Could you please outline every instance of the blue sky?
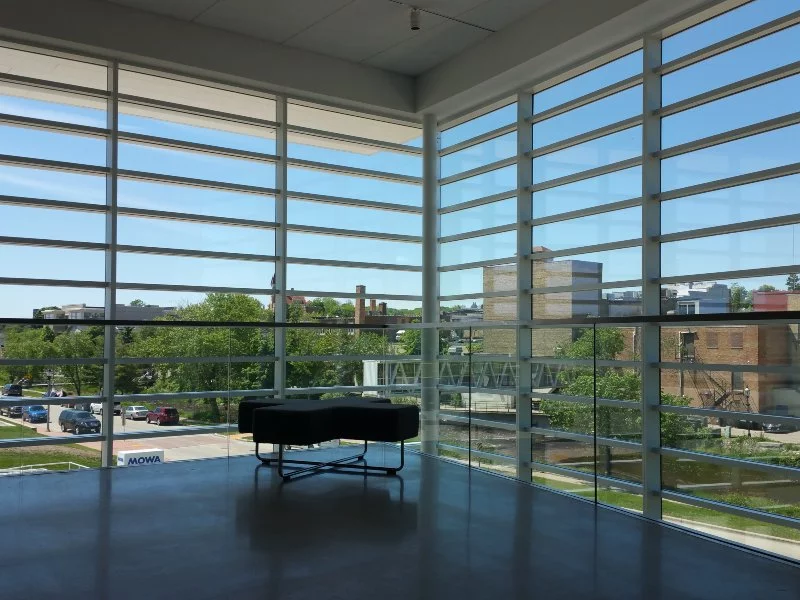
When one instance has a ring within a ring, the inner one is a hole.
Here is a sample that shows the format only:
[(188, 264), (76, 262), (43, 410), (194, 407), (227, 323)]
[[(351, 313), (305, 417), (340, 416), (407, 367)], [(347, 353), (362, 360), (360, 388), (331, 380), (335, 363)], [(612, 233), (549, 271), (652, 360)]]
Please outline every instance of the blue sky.
[[(664, 276), (800, 264), (800, 229), (789, 226), (665, 244), (662, 248), (662, 272)], [(665, 202), (662, 206), (662, 231), (671, 233), (797, 213), (800, 175)], [(799, 126), (793, 126), (672, 158), (662, 162), (662, 188), (669, 190), (800, 161)], [(800, 74), (663, 119), (662, 144), (668, 147), (800, 111)], [(668, 75), (662, 80), (665, 105), (800, 59), (800, 25)], [(275, 235), (271, 230), (127, 217), (119, 217), (119, 244), (272, 255)], [(268, 221), (275, 219), (274, 198), (264, 195), (183, 187), (120, 178), (119, 206)], [(119, 281), (268, 288), (274, 267), (268, 262), (216, 260), (120, 253)], [(120, 143), (120, 168), (274, 188), (275, 168), (268, 163)], [(102, 252), (0, 245), (0, 270), (4, 277), (103, 280), (104, 266)], [(103, 214), (0, 205), (0, 235), (94, 242), (105, 241)], [(422, 258), (420, 245), (290, 232), (288, 243), (290, 256), (420, 266)], [(535, 193), (532, 211), (535, 219), (640, 196), (641, 170), (634, 168)], [(0, 194), (99, 204), (105, 201), (104, 177), (0, 165)], [(290, 167), (287, 186), (292, 191), (421, 206), (421, 186)], [(289, 288), (349, 292), (362, 283), (374, 294), (421, 294), (420, 273), (289, 265)], [(641, 209), (634, 208), (533, 228), (534, 244), (558, 250), (640, 237)], [(0, 125), (0, 153), (104, 166), (106, 145), (102, 139)], [(665, 62), (800, 8), (800, 0), (759, 0), (663, 41)], [(536, 184), (641, 154), (641, 128), (635, 127), (533, 160)], [(289, 200), (289, 223), (421, 235), (421, 217), (413, 214)], [(229, 131), (144, 117), (139, 110), (122, 105), (121, 130), (269, 154), (276, 152), (274, 136), (255, 135), (245, 125)], [(533, 135), (536, 148), (639, 114), (643, 100), (639, 86), (534, 125)], [(421, 156), (405, 153), (317, 145), (295, 135), (290, 141), (289, 157), (420, 177)], [(636, 52), (535, 95), (536, 113), (641, 71), (641, 52)], [(0, 112), (105, 127), (105, 112), (95, 107), (26, 98), (9, 85), (0, 91)], [(26, 316), (37, 306), (75, 302), (102, 304), (102, 290), (4, 286), (0, 311), (5, 316)], [(442, 245), (441, 265), (512, 256), (516, 246), (514, 231)], [(515, 222), (515, 198), (441, 216), (442, 236)], [(451, 206), (516, 187), (514, 165), (442, 187), (441, 206)], [(443, 157), (440, 171), (444, 177), (516, 155), (515, 132)], [(516, 121), (516, 106), (512, 104), (441, 133), (443, 147)], [(604, 281), (640, 278), (640, 249), (632, 248), (575, 257), (604, 262)], [(480, 268), (441, 275), (441, 294), (480, 293), (483, 286)], [(120, 291), (120, 302), (142, 297), (146, 302), (175, 305), (201, 298), (187, 293)], [(785, 276), (752, 280), (752, 288), (766, 282), (781, 287)]]

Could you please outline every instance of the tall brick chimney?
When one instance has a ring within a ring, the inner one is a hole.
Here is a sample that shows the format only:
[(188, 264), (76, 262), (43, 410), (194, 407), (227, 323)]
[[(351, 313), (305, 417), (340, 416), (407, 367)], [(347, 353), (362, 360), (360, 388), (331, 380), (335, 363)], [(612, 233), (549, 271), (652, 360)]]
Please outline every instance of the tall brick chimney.
[[(355, 300), (354, 323), (357, 324), (363, 324), (365, 321), (365, 299), (363, 296)], [(363, 285), (356, 285), (356, 293), (362, 295), (366, 293), (366, 287)]]
[(371, 299), (370, 302), (370, 314), (374, 315), (378, 312), (377, 311), (376, 299)]
[(379, 305), (379, 314), (383, 316), (387, 316), (387, 303), (382, 301)]

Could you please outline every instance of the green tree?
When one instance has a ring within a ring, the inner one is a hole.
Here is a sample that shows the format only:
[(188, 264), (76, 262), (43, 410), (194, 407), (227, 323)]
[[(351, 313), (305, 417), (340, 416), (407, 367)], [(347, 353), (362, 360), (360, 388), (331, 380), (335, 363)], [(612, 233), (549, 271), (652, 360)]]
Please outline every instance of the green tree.
[[(102, 339), (92, 335), (92, 331), (86, 330), (84, 331), (74, 331), (62, 333), (56, 336), (52, 343), (53, 356), (62, 359), (76, 359), (93, 358), (102, 356)], [(63, 375), (73, 387), (77, 396), (83, 395), (86, 385), (96, 385), (99, 389), (102, 379), (102, 366), (96, 365), (88, 365), (73, 364), (69, 365), (62, 365), (59, 369)]]
[(135, 307), (139, 307), (146, 306), (146, 305), (144, 301), (140, 299), (135, 299), (131, 301), (129, 305)]
[(752, 301), (751, 294), (747, 291), (745, 287), (737, 283), (733, 283), (730, 288), (730, 306), (732, 312), (740, 312), (752, 309)]
[(800, 291), (800, 276), (796, 273), (792, 273), (787, 278), (786, 285), (788, 291)]
[[(19, 326), (20, 327), (7, 327), (5, 333), (5, 345), (3, 353), (5, 358), (14, 359), (44, 359), (53, 357), (53, 349), (52, 345), (53, 333), (49, 327), (35, 327), (35, 328)], [(30, 376), (35, 380), (41, 380), (44, 366), (7, 366), (7, 376), (13, 381), (26, 376)]]

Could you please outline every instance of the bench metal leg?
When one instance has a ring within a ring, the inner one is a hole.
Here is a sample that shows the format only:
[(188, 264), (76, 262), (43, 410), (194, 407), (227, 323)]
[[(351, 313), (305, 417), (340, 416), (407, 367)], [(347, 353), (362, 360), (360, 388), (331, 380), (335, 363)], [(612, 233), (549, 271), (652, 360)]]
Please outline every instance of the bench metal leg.
[[(271, 465), (276, 462), (279, 475), (286, 481), (326, 470), (342, 473), (361, 474), (365, 476), (369, 474), (395, 475), (404, 467), (405, 457), (404, 441), (400, 441), (400, 465), (393, 467), (388, 467), (363, 464), (347, 464), (362, 461), (368, 449), (368, 442), (364, 441), (363, 451), (358, 454), (331, 461), (310, 461), (285, 458), (284, 445), (279, 445), (278, 456), (277, 460), (263, 457), (258, 453), (258, 444), (256, 444), (256, 455), (264, 465)], [(302, 467), (286, 472), (285, 466), (291, 467), (299, 465)]]

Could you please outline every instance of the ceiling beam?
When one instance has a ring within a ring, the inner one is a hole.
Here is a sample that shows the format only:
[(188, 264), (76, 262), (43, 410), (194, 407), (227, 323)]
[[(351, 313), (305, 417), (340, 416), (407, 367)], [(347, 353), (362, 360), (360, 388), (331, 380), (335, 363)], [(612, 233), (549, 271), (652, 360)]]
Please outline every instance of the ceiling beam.
[(411, 77), (323, 55), (111, 3), (92, 0), (3, 0), (0, 35), (11, 39), (55, 46), (155, 68), (178, 68), (185, 74), (291, 94), (303, 99), (331, 102), (355, 109), (368, 109), (391, 116), (406, 117), (414, 114), (414, 81)]

